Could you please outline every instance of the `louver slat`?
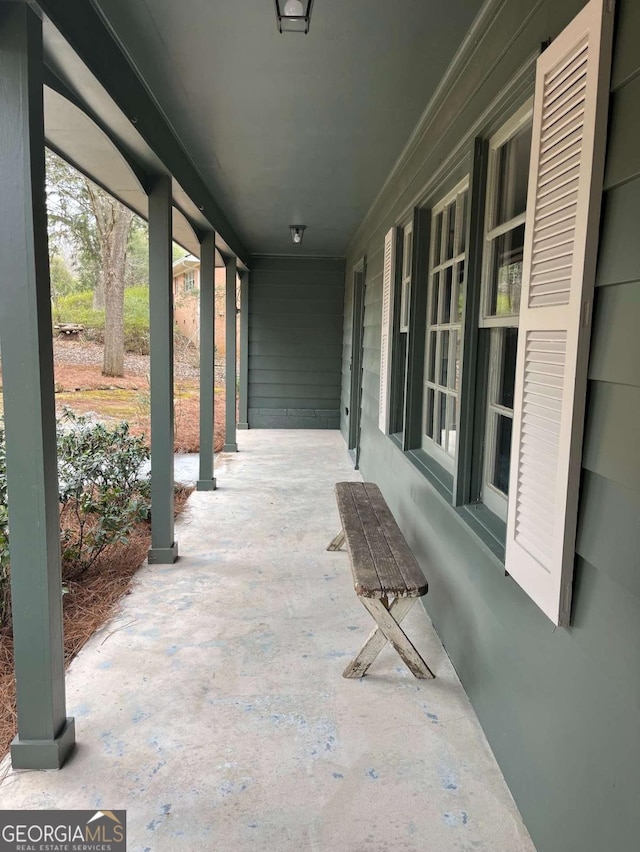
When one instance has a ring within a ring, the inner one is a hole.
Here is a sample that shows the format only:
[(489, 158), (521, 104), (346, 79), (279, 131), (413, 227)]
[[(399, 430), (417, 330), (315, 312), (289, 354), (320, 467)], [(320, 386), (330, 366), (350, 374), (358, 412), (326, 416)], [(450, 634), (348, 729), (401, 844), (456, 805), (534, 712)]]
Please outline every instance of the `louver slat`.
[[(576, 210), (583, 146), (587, 65), (589, 54), (588, 36), (584, 36), (576, 49), (577, 57), (555, 72), (551, 78), (555, 86), (544, 98), (541, 118), (541, 146), (548, 151), (569, 132), (575, 135), (570, 156), (564, 157), (561, 163), (538, 173), (535, 191), (536, 203), (533, 228), (548, 226), (550, 215), (566, 222), (567, 215), (573, 218)], [(551, 277), (555, 287), (548, 288), (549, 279), (537, 262), (539, 254), (549, 249), (548, 240), (553, 239), (553, 233), (549, 232), (547, 238), (538, 243), (532, 257), (532, 270), (529, 291), (529, 306), (543, 305), (548, 306), (568, 304), (571, 285), (572, 251), (565, 255), (565, 268), (568, 274)], [(574, 217), (571, 229), (566, 234), (566, 239), (572, 243), (575, 235), (576, 221)]]
[[(533, 541), (549, 539), (549, 525), (546, 520), (542, 524), (536, 507), (546, 504), (553, 509), (556, 488), (560, 433), (561, 408), (558, 404), (555, 410), (546, 409), (545, 424), (540, 417), (527, 417), (523, 418), (522, 440), (526, 443), (529, 438), (535, 441), (544, 440), (547, 447), (546, 455), (552, 464), (544, 484), (530, 476), (527, 468), (523, 463), (522, 447), (518, 461), (519, 468), (518, 485), (515, 497), (516, 507), (516, 541), (520, 540), (520, 529), (527, 529), (527, 541), (531, 533)], [(535, 404), (537, 384), (532, 378), (544, 363), (544, 356), (552, 357), (564, 370), (566, 355), (566, 333), (542, 332), (529, 332), (525, 345), (525, 372), (523, 394), (523, 411), (538, 410)], [(553, 344), (553, 350), (544, 346), (546, 342)], [(548, 571), (550, 567), (546, 560), (542, 566)], [(557, 351), (558, 344), (562, 345), (562, 352)], [(550, 557), (551, 552), (546, 550), (546, 557)]]
[(569, 624), (589, 338), (589, 305), (593, 292), (604, 159), (613, 20), (611, 0), (590, 0), (574, 20), (538, 58), (526, 221), (512, 438), (505, 568), (555, 624)]
[(391, 228), (385, 238), (383, 272), (382, 301), (381, 342), (379, 414), (379, 429), (386, 434), (389, 428), (391, 374), (391, 355), (390, 350), (393, 321), (393, 289), (395, 266), (395, 252), (396, 228)]

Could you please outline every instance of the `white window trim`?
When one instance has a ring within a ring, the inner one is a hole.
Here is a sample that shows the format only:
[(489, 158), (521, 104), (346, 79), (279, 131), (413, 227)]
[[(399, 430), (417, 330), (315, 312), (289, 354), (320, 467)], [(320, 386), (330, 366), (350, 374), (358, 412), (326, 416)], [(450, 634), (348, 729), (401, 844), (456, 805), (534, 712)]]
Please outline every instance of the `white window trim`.
[[(443, 273), (448, 267), (455, 271), (460, 262), (467, 262), (467, 245), (461, 251), (464, 216), (456, 216), (454, 239), (453, 257), (445, 260), (448, 223), (443, 222), (439, 256), (441, 260), (436, 266), (432, 265), (436, 247), (436, 229), (434, 225), (437, 216), (441, 213), (445, 214), (447, 207), (456, 199), (458, 211), (463, 194), (469, 191), (469, 177), (467, 176), (433, 206), (431, 213), (432, 224), (430, 238), (427, 310), (425, 332), (426, 336), (425, 347), (423, 406), (421, 420), (422, 449), (447, 470), (454, 474), (457, 451), (456, 445), (453, 455), (426, 434), (428, 390), (443, 392), (439, 381), (433, 382), (429, 380), (430, 332), (437, 331), (435, 363), (437, 379), (440, 360), (441, 336), (442, 331), (449, 331), (449, 342), (448, 365), (455, 371), (455, 346), (456, 334), (460, 348), (460, 360), (462, 364), (462, 316), (456, 321), (442, 325), (440, 321), (441, 305), (438, 306), (438, 321), (435, 325), (430, 322), (434, 295), (432, 281), (434, 275)], [(452, 398), (456, 403), (455, 432), (456, 440), (459, 432), (459, 388), (452, 387), (449, 376), (446, 395), (447, 399), (447, 423), (449, 421)], [(453, 281), (454, 293), (459, 294), (459, 282)], [(435, 411), (435, 396), (434, 399), (434, 421), (438, 416)]]
[(408, 221), (402, 226), (403, 238), (403, 248), (401, 278), (401, 297), (400, 306), (399, 329), (400, 333), (409, 333), (410, 298), (412, 273), (413, 231), (413, 221)]
[(485, 219), (482, 266), (481, 307), (478, 323), (480, 328), (517, 326), (517, 314), (494, 316), (489, 314), (488, 308), (490, 295), (489, 284), (491, 273), (491, 254), (490, 245), (498, 237), (525, 223), (526, 212), (521, 214), (497, 226), (493, 224), (496, 196), (496, 188), (497, 154), (500, 147), (513, 137), (533, 119), (533, 101), (531, 97), (489, 140), (488, 162), (485, 205)]
[[(491, 262), (492, 252), (491, 243), (498, 237), (525, 223), (526, 211), (497, 226), (493, 223), (496, 195), (498, 150), (533, 120), (533, 99), (531, 98), (489, 139), (489, 151), (485, 206), (485, 227), (483, 247), (480, 315), (478, 321), (479, 328), (518, 328), (519, 315), (487, 316), (490, 293)], [(496, 397), (500, 359), (500, 348), (493, 335), (490, 344), (487, 389), (484, 424), (484, 447), (482, 463), (481, 492), (480, 497), (483, 504), (495, 515), (506, 522), (508, 509), (508, 497), (490, 482), (495, 465), (498, 413), (513, 418), (513, 412), (491, 401)]]

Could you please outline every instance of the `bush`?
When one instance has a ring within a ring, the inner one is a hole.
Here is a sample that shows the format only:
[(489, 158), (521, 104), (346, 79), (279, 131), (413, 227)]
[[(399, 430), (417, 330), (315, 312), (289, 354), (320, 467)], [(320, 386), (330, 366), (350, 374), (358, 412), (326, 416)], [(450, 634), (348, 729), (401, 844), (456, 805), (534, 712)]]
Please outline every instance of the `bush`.
[[(109, 546), (117, 543), (124, 544), (137, 523), (150, 517), (150, 477), (141, 475), (141, 467), (150, 455), (143, 438), (130, 435), (128, 423), (124, 422), (113, 428), (91, 423), (87, 418), (66, 410), (58, 422), (58, 464), (62, 560), (65, 578), (76, 577), (92, 567)], [(7, 501), (5, 435), (0, 421), (0, 625), (6, 620), (9, 609), (9, 535)]]
[[(58, 298), (53, 309), (54, 322), (58, 323), (62, 322), (77, 323), (84, 326), (86, 340), (104, 344), (105, 316), (104, 310), (93, 310), (93, 292), (83, 291)], [(126, 287), (124, 297), (124, 319), (125, 351), (145, 355), (149, 354), (149, 292), (146, 286)]]
[(150, 457), (143, 438), (131, 435), (126, 421), (110, 429), (101, 424), (91, 424), (86, 417), (79, 416), (66, 409), (59, 422), (58, 433), (58, 468), (61, 509), (61, 541), (63, 562), (74, 575), (84, 572), (92, 566), (108, 546), (115, 543), (125, 544), (136, 523), (149, 518), (150, 509), (150, 485), (148, 477), (140, 478), (141, 465)]

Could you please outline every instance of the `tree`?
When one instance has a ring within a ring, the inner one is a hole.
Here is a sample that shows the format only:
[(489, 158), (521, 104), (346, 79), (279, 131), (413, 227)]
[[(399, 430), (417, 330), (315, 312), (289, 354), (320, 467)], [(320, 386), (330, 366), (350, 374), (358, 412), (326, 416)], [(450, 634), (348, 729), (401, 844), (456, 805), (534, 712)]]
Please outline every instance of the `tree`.
[(127, 269), (127, 251), (134, 215), (130, 210), (52, 153), (47, 150), (47, 193), (50, 239), (53, 249), (60, 248), (61, 244), (72, 245), (77, 252), (81, 283), (92, 287), (94, 294), (94, 309), (105, 309), (105, 339), (103, 373), (108, 376), (121, 376), (124, 372), (124, 292)]
[(105, 337), (103, 367), (103, 374), (107, 376), (124, 376), (124, 297), (127, 244), (134, 213), (85, 178), (88, 199), (94, 217), (101, 263), (97, 286), (102, 289), (104, 297), (105, 323)]
[(59, 254), (52, 254), (50, 261), (51, 297), (55, 303), (59, 297), (68, 295), (78, 290), (78, 283), (65, 259)]

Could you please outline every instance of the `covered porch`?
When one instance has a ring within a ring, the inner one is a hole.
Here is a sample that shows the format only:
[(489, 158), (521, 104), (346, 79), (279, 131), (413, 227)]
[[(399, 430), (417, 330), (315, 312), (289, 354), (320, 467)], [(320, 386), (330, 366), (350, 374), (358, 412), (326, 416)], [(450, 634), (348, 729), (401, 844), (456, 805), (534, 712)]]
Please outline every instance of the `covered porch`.
[(446, 851), (479, 848), (525, 852), (534, 849), (465, 693), (422, 606), (416, 606), (407, 618), (408, 631), (438, 676), (432, 681), (417, 681), (388, 647), (362, 680), (344, 680), (340, 674), (372, 625), (354, 593), (347, 554), (325, 551), (339, 524), (333, 493), (334, 482), (359, 478), (338, 431), (252, 430), (241, 434), (238, 454), (223, 454), (217, 467), (218, 491), (194, 493), (176, 526), (182, 552), (177, 564), (145, 566), (116, 618), (101, 629), (73, 662), (67, 676), (67, 705), (76, 722), (79, 743), (62, 773), (12, 771), (7, 757), (1, 768), (0, 799), (4, 808), (126, 808), (130, 850), (235, 849), (322, 850), (403, 849)]

